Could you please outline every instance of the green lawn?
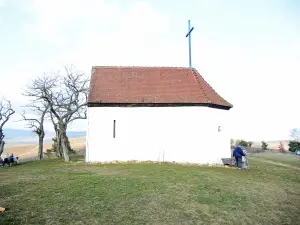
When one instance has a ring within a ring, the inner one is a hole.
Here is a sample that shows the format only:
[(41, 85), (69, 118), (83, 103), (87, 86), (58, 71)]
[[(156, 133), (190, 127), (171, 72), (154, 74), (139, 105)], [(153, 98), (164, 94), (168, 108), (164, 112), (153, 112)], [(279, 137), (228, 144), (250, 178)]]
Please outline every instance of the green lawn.
[(69, 163), (65, 163), (56, 159), (51, 159), (25, 164), (10, 168), (0, 169), (0, 206), (9, 208), (5, 213), (0, 214), (0, 225), (11, 224), (300, 224), (300, 171), (294, 168), (266, 164), (253, 157), (249, 158), (250, 170), (245, 171), (229, 168), (198, 166), (187, 166), (172, 164), (121, 164), (99, 165), (85, 165), (80, 157)]

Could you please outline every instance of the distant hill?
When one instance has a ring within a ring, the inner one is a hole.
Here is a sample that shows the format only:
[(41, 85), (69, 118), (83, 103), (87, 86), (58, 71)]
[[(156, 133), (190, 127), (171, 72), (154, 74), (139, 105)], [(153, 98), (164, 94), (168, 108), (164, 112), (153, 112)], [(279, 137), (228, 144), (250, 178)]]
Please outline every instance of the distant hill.
[[(278, 149), (280, 144), (281, 141), (283, 145), (286, 150), (290, 149), (289, 148), (288, 143), (289, 145), (289, 141), (287, 140), (275, 140), (271, 141), (266, 141), (267, 145), (268, 143), (268, 148), (271, 149)], [(253, 147), (255, 147), (260, 148), (262, 144), (261, 142), (253, 142), (252, 148)]]
[[(5, 139), (4, 139), (7, 144), (33, 144), (37, 142), (37, 135), (33, 132), (29, 130), (16, 129), (12, 129), (9, 128), (5, 129), (4, 128)], [(85, 137), (86, 136), (86, 132), (84, 131), (71, 131), (67, 132), (68, 137), (71, 138)], [(47, 142), (51, 142), (53, 137), (55, 136), (55, 132), (47, 132), (46, 130), (46, 133), (44, 141)]]
[(29, 130), (24, 130), (14, 129), (6, 128), (8, 129), (4, 129), (5, 139), (11, 139), (23, 137), (32, 137), (36, 136), (33, 132)]

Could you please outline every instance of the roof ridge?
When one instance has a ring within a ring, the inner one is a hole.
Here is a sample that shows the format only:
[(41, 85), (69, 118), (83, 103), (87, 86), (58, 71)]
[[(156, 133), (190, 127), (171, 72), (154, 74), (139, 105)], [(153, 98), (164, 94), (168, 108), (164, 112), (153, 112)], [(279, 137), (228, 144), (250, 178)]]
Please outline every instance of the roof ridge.
[(197, 73), (201, 76), (199, 72), (197, 70), (197, 72), (193, 69), (191, 69), (193, 75), (199, 87), (206, 99), (208, 103), (211, 103), (211, 101), (208, 97), (203, 89), (203, 87), (200, 81), (199, 80), (199, 79), (195, 73)]
[(192, 69), (188, 67), (171, 66), (92, 66), (93, 69), (96, 68), (94, 69), (99, 68), (167, 68), (182, 69)]

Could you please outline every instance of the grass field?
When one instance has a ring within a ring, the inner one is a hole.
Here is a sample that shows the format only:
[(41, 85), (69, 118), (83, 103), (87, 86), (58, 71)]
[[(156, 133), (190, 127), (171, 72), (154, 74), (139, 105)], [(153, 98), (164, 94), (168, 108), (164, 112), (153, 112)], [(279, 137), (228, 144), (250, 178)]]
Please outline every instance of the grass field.
[(255, 159), (265, 160), (269, 161), (270, 160), (278, 164), (283, 164), (288, 165), (292, 167), (298, 167), (300, 170), (300, 157), (293, 154), (272, 153), (267, 153), (269, 152), (265, 153), (253, 154), (252, 157), (253, 159), (255, 156)]
[(9, 168), (0, 169), (0, 206), (9, 208), (5, 213), (0, 214), (0, 224), (142, 224), (300, 224), (300, 171), (295, 167), (288, 167), (290, 161), (294, 165), (293, 156), (284, 156), (292, 158), (283, 159), (288, 163), (281, 166), (270, 163), (264, 163), (263, 160), (282, 163), (282, 159), (278, 157), (257, 154), (250, 157), (249, 162), (251, 168), (247, 172), (231, 168), (169, 164), (123, 164), (85, 165), (82, 158), (74, 157), (72, 162), (65, 163), (57, 159), (47, 159), (40, 162), (37, 161)]

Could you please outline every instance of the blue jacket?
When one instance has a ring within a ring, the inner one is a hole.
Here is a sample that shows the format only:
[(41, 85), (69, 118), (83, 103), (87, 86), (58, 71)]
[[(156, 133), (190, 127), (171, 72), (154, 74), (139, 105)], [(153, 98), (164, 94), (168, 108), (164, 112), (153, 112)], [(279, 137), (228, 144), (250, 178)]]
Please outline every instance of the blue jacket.
[(246, 156), (245, 155), (241, 147), (242, 146), (238, 146), (234, 149), (233, 154), (233, 156), (236, 158), (241, 158), (242, 156)]

